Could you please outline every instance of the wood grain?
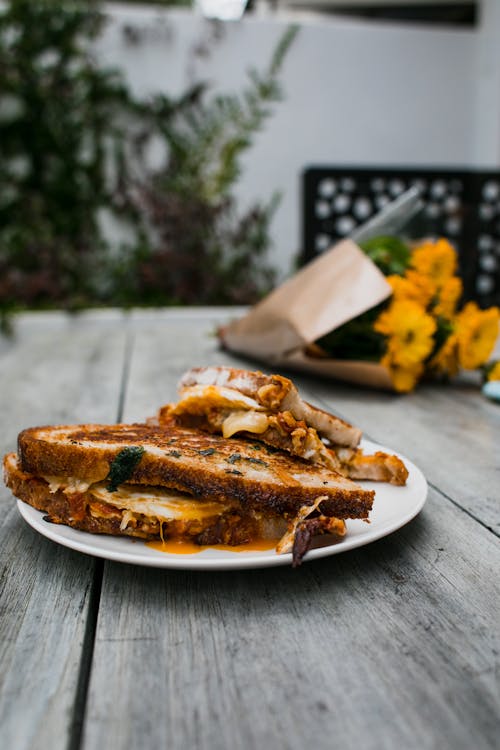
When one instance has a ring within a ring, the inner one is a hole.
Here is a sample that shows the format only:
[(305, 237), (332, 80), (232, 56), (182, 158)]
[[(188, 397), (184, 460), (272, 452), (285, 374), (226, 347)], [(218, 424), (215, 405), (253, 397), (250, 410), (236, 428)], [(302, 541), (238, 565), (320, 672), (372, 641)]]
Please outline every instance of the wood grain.
[(107, 564), (95, 648), (84, 747), (139, 748), (145, 744), (173, 748), (303, 747), (430, 748), (495, 748), (498, 736), (498, 658), (500, 613), (497, 581), (489, 572), (500, 564), (500, 552), (493, 536), (434, 492), (425, 514), (402, 531), (363, 550), (304, 565), (298, 572), (288, 569), (208, 574), (150, 571)]
[[(361, 425), (373, 437), (409, 453), (438, 486), (420, 517), (397, 533), (363, 549), (304, 565), (300, 570), (278, 569), (208, 573), (148, 570), (106, 562), (82, 746), (132, 750), (149, 746), (177, 749), (318, 748), (418, 749), (452, 747), (457, 750), (497, 748), (500, 725), (499, 693), (500, 607), (498, 575), (500, 553), (497, 537), (458, 506), (466, 494), (460, 472), (434, 469), (437, 457), (443, 467), (455, 465), (458, 453), (451, 434), (437, 441), (436, 425), (451, 419), (452, 405), (433, 391), (428, 402), (423, 396), (405, 400), (324, 385), (313, 389), (310, 379), (303, 384), (324, 403), (335, 403), (343, 415)], [(139, 419), (175, 395), (175, 382), (185, 368), (197, 364), (238, 364), (242, 361), (218, 351), (210, 333), (214, 320), (162, 321), (162, 326), (144, 326), (134, 342), (124, 412), (125, 419)], [(472, 401), (462, 418), (470, 421), (475, 411), (477, 436), (469, 441), (469, 463), (477, 467), (495, 417)], [(430, 423), (429, 410), (433, 410), (434, 430)], [(472, 470), (464, 481), (473, 484)], [(440, 481), (451, 500), (440, 491)]]
[(138, 327), (137, 318), (134, 324), (134, 340), (130, 366), (129, 378), (124, 405), (124, 417), (129, 421), (143, 421), (146, 416), (153, 416), (160, 406), (177, 398), (177, 382), (190, 363), (230, 365), (234, 362), (234, 357), (218, 349), (215, 333), (219, 325), (228, 321), (228, 312), (204, 310), (198, 317), (175, 315), (150, 321), (146, 320)]
[[(96, 566), (94, 559), (60, 547), (37, 535), (21, 519), (11, 495), (4, 487), (0, 492), (1, 515), (0, 520), (0, 747), (18, 750), (48, 748), (55, 750), (71, 747), (72, 738), (77, 737), (81, 694), (80, 676), (85, 674), (85, 661), (92, 645), (93, 633), (88, 631)], [(2, 422), (1, 451), (15, 450), (17, 432), (24, 427), (38, 424), (116, 420), (123, 365), (125, 334), (122, 322), (110, 321), (97, 327), (85, 317), (74, 318), (63, 315), (21, 318), (14, 339), (4, 339), (0, 355), (0, 391)]]

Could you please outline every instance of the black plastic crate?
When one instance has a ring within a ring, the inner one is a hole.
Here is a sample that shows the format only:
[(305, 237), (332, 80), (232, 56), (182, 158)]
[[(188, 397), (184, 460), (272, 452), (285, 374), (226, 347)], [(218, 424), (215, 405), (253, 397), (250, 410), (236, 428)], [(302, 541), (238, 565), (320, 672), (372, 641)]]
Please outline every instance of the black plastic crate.
[(410, 238), (439, 235), (447, 237), (457, 248), (466, 299), (476, 299), (483, 307), (500, 303), (500, 171), (481, 172), (471, 170), (388, 168), (313, 167), (306, 170), (303, 176), (303, 242), (302, 263), (308, 262), (340, 239), (349, 235), (386, 205), (412, 186), (418, 187), (423, 203), (423, 208), (407, 227), (404, 233)]

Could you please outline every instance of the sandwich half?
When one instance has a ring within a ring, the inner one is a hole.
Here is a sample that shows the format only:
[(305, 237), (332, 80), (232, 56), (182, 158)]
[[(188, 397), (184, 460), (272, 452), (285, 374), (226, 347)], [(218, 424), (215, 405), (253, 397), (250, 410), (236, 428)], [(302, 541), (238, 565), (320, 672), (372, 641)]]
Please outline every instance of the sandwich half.
[(398, 457), (381, 452), (366, 456), (359, 445), (362, 435), (361, 431), (338, 417), (314, 406), (303, 400), (292, 381), (282, 376), (225, 367), (190, 368), (179, 382), (179, 401), (175, 404), (167, 404), (158, 411), (157, 420), (160, 425), (176, 424), (222, 434), (226, 439), (238, 435), (260, 441), (311, 462), (334, 470), (349, 478), (390, 482), (397, 485), (405, 484), (408, 474), (406, 467)]
[(221, 436), (178, 425), (121, 424), (112, 426), (94, 425), (33, 427), (20, 433), (17, 452), (4, 457), (4, 480), (15, 496), (46, 513), (46, 520), (90, 532), (137, 537), (149, 540), (170, 539), (193, 542), (199, 545), (237, 545), (266, 538), (276, 540), (277, 552), (293, 551), (293, 565), (299, 564), (315, 535), (329, 533), (341, 538), (345, 533), (345, 519), (354, 518), (366, 519), (372, 507), (374, 492), (363, 488), (327, 467), (315, 465), (259, 442), (236, 438), (228, 440)]

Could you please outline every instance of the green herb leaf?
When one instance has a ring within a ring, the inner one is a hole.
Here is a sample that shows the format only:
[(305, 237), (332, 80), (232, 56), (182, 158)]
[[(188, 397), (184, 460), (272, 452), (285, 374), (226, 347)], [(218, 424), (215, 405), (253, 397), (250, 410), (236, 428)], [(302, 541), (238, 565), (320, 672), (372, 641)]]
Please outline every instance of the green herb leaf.
[(229, 463), (233, 464), (238, 461), (242, 458), (240, 454), (238, 453), (234, 453), (236, 454), (233, 454), (227, 459)]
[(199, 454), (203, 456), (209, 456), (214, 454), (215, 453), (215, 449), (211, 448), (207, 448), (209, 449), (206, 449), (198, 451)]
[(115, 492), (119, 485), (127, 481), (131, 476), (134, 470), (139, 463), (145, 451), (142, 446), (129, 446), (120, 451), (112, 461), (107, 478), (107, 490), (110, 492)]

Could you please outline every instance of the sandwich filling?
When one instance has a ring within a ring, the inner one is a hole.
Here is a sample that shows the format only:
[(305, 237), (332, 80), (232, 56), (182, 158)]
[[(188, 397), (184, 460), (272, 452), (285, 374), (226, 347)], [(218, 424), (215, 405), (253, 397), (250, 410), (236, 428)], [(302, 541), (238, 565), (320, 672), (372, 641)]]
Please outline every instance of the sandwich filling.
[(361, 448), (336, 445), (320, 434), (303, 419), (297, 419), (290, 410), (274, 412), (264, 407), (261, 402), (229, 386), (198, 384), (181, 387), (179, 401), (175, 404), (168, 404), (159, 410), (158, 419), (160, 424), (174, 423), (221, 434), (226, 439), (238, 434), (248, 437), (256, 436), (261, 441), (318, 465), (324, 466), (352, 479), (368, 479), (374, 481), (383, 481), (398, 485), (404, 485), (408, 475), (407, 469), (398, 457), (380, 452), (366, 456)]

